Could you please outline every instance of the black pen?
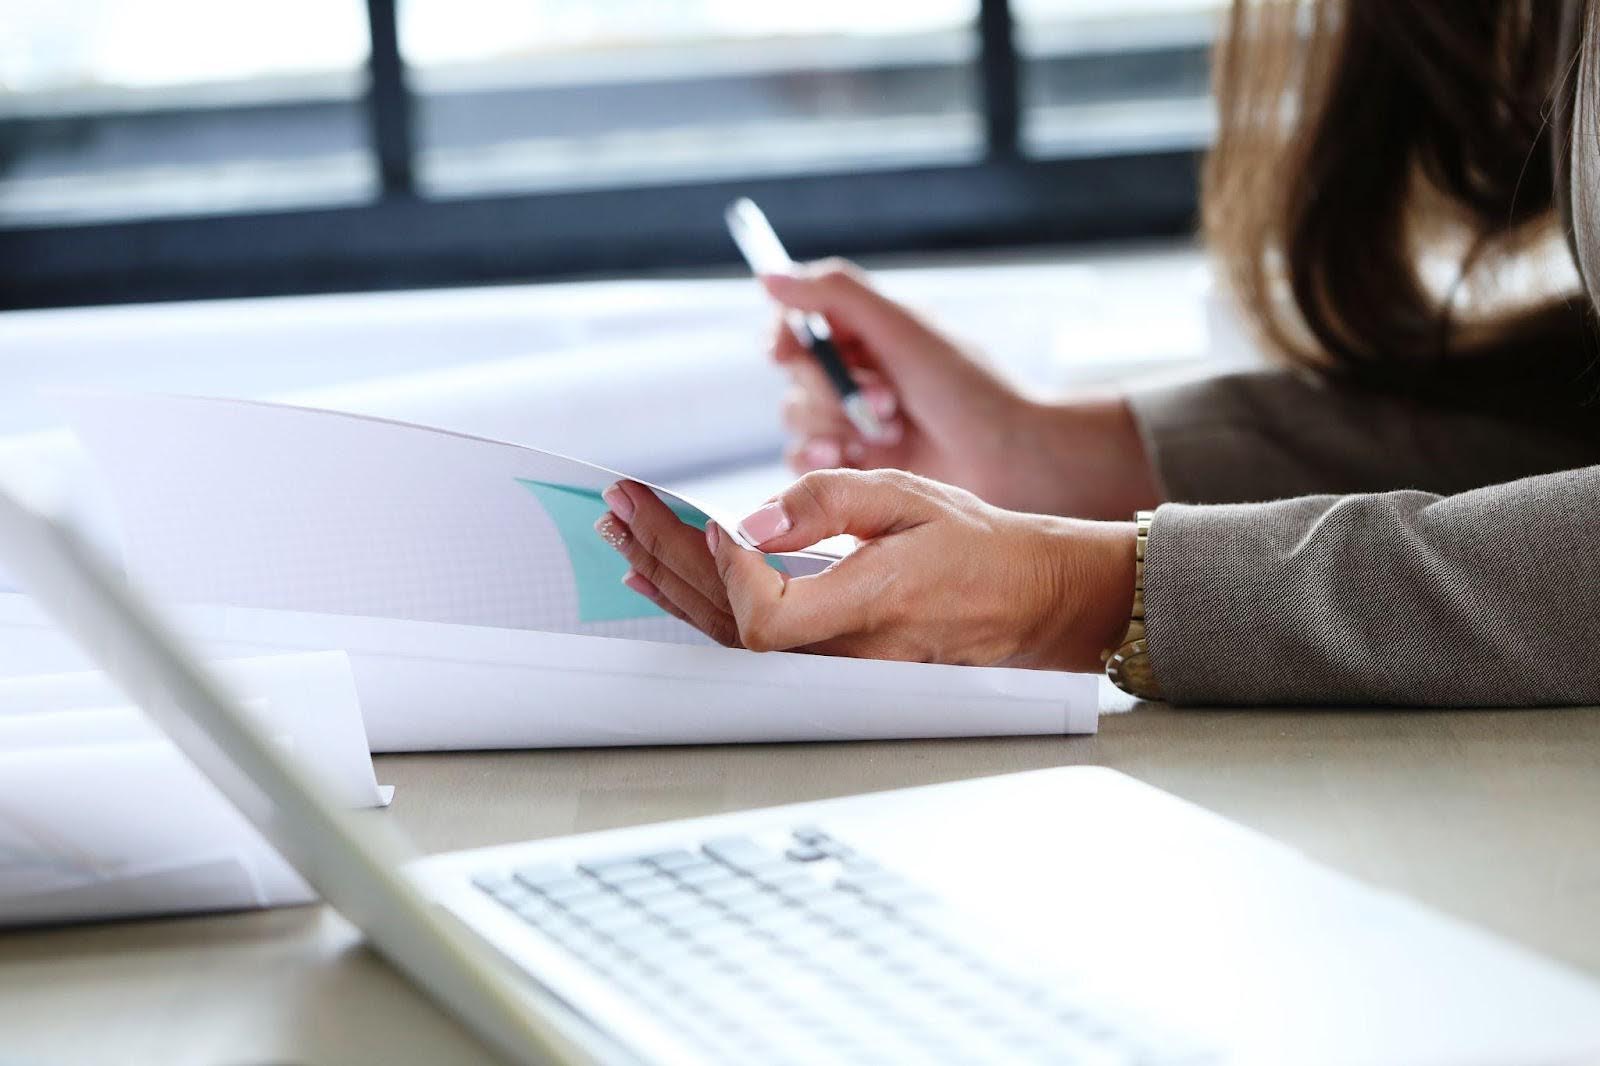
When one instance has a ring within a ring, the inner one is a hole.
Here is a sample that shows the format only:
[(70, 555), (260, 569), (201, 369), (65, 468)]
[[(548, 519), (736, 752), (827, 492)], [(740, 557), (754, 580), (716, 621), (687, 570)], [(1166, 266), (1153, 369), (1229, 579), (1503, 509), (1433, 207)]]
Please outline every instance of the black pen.
[[(796, 338), (811, 354), (837, 391), (847, 418), (868, 442), (877, 442), (886, 439), (886, 431), (851, 374), (833, 341), (829, 325), (824, 315), (787, 308), (784, 312), (785, 323)], [(763, 212), (751, 199), (741, 198), (727, 206), (725, 217), (732, 239), (755, 274), (785, 274), (792, 271), (794, 264)]]

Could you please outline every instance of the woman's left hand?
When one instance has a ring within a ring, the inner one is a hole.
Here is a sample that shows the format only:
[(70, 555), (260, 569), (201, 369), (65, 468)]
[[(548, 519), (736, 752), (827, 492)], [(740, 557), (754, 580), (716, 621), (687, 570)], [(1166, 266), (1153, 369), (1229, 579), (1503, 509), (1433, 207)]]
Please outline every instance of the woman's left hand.
[(1129, 619), (1134, 583), (1135, 531), (1131, 523), (1104, 523), (1018, 513), (993, 507), (969, 492), (902, 472), (830, 470), (810, 473), (741, 522), (741, 531), (765, 552), (797, 551), (844, 532), (862, 540), (858, 549), (820, 574), (790, 579), (712, 524), (704, 534), (681, 522), (647, 487), (623, 481), (603, 494), (611, 510), (597, 530), (630, 561), (629, 587), (724, 644), (758, 650), (796, 650), (871, 658), (1090, 671), (1100, 669), (1100, 653), (1119, 639)]

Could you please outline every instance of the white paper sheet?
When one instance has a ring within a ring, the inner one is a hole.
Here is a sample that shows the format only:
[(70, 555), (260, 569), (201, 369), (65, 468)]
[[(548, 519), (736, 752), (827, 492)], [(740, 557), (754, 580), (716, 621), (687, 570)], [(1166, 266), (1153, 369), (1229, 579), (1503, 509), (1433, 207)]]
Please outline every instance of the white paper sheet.
[(0, 752), (12, 754), (32, 749), (46, 750), (59, 748), (159, 740), (164, 736), (150, 719), (133, 707), (112, 706), (40, 712), (0, 712)]
[[(829, 658), (513, 630), (241, 608), (189, 607), (177, 619), (210, 655), (259, 656), (311, 648), (341, 648), (349, 657), (373, 751), (1072, 734), (1096, 731), (1098, 676)], [(25, 596), (0, 596), (0, 639), (70, 669), (78, 663)], [(0, 650), (0, 674), (8, 665)]]
[[(231, 805), (137, 708), (125, 704), (116, 689), (97, 672), (0, 679), (0, 925), (68, 921), (301, 903), (312, 898), (307, 886)], [(217, 674), (284, 745), (293, 746), (351, 806), (382, 806), (393, 793), (375, 782), (350, 662), (343, 653), (327, 651), (215, 663)], [(22, 596), (0, 596), (0, 640), (21, 636), (23, 647), (46, 648), (41, 634), (57, 639), (51, 651), (55, 665), (80, 666), (70, 646)]]
[[(174, 396), (78, 393), (58, 398), (117, 503), (129, 572), (146, 592), (166, 600), (705, 644), (704, 637), (619, 584), (627, 565), (591, 529), (606, 508), (597, 495), (621, 476), (617, 472), (538, 450), (396, 422), (280, 405)], [(816, 572), (827, 561), (785, 556), (782, 565), (792, 573)], [(689, 501), (678, 501), (686, 512), (704, 517)]]
[(913, 738), (1084, 733), (1097, 728), (1097, 676), (834, 658), (469, 626), (233, 608), (192, 608), (182, 614), (193, 635), (211, 649), (254, 654), (300, 647), (339, 647), (349, 654), (374, 751)]
[(79, 920), (302, 903), (312, 898), (310, 889), (218, 791), (166, 740), (0, 752), (0, 925)]
[[(217, 677), (272, 731), (291, 738), (318, 772), (351, 806), (379, 805), (385, 801), (375, 779), (353, 669), (347, 655), (337, 650), (286, 653), (275, 651), (264, 656), (212, 662)], [(157, 739), (160, 735), (137, 708), (131, 706), (105, 676), (97, 671), (78, 670), (0, 678), (0, 751), (14, 750), (5, 742), (9, 734), (19, 747), (27, 735), (36, 747), (40, 737), (54, 737), (58, 745), (107, 743), (112, 740)], [(9, 612), (0, 612), (0, 632), (4, 632), (4, 620)]]
[(778, 451), (783, 437), (774, 416), (786, 386), (784, 375), (759, 353), (768, 340), (766, 312), (759, 292), (745, 291), (746, 305), (755, 311), (754, 321), (718, 328), (686, 328), (678, 322), (631, 322), (639, 331), (619, 341), (591, 342), (569, 352), (546, 352), (384, 377), (368, 377), (342, 384), (273, 396), (287, 403), (424, 424), (478, 436), (513, 441), (595, 462), (652, 479)]

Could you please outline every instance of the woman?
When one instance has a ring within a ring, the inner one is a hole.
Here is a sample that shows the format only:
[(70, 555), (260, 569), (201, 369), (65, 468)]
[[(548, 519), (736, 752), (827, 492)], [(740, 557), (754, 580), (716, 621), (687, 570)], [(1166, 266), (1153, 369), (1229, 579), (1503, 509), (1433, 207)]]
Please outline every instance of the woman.
[[(1239, 0), (1215, 66), (1222, 131), (1205, 173), (1204, 232), (1264, 342), (1290, 368), (1221, 378), (1178, 389), (1047, 404), (1028, 400), (848, 266), (833, 264), (763, 281), (781, 304), (827, 314), (894, 428), (884, 441), (857, 440), (820, 373), (781, 328), (775, 352), (795, 381), (784, 415), (796, 438), (790, 459), (807, 476), (743, 521), (743, 534), (766, 551), (794, 551), (838, 532), (861, 537), (861, 548), (823, 575), (789, 581), (713, 526), (702, 538), (634, 483), (613, 487), (604, 531), (632, 563), (629, 585), (726, 644), (863, 656), (1088, 670), (1110, 657), (1115, 679), (1136, 694), (1187, 703), (1360, 703), (1486, 705), (1600, 703), (1600, 383), (1593, 304), (1575, 293), (1509, 305), (1461, 296), (1562, 227), (1592, 297), (1600, 280), (1600, 5), (1529, 0), (1349, 0), (1302, 5)], [(1459, 281), (1430, 285), (1424, 267), (1449, 254)]]

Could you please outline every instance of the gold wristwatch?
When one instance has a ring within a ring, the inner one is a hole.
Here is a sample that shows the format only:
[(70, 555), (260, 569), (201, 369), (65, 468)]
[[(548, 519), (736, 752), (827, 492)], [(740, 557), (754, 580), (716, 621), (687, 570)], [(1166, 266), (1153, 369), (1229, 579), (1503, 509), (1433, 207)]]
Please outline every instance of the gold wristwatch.
[(1135, 584), (1131, 617), (1127, 630), (1118, 645), (1102, 654), (1108, 677), (1118, 688), (1140, 699), (1160, 700), (1161, 694), (1151, 667), (1146, 636), (1144, 601), (1144, 583), (1146, 548), (1154, 515), (1153, 511), (1141, 511), (1136, 514), (1136, 561)]

